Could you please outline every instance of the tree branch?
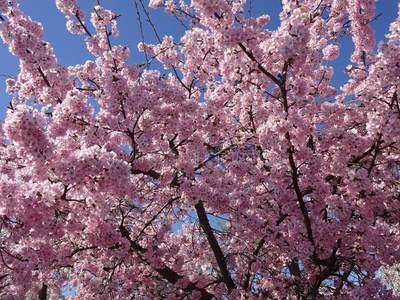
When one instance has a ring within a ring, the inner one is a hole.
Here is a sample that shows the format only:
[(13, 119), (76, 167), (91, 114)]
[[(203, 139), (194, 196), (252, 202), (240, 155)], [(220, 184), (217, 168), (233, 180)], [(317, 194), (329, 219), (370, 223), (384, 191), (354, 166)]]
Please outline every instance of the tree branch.
[(45, 82), (48, 87), (52, 87), (51, 86), (46, 76), (42, 70), (40, 66), (39, 65), (38, 70), (41, 76)]
[(206, 159), (199, 163), (194, 169), (196, 171), (203, 167), (206, 163), (210, 161), (216, 157), (233, 148), (238, 145), (234, 144), (233, 144), (221, 150), (216, 153), (212, 154)]
[(370, 176), (375, 165), (376, 160), (379, 153), (382, 148), (379, 147), (382, 142), (381, 140), (382, 136), (382, 135), (380, 132), (378, 139), (375, 144), (374, 154), (371, 161), (370, 165), (368, 169), (368, 176)]
[(39, 292), (38, 293), (38, 299), (41, 300), (46, 300), (47, 298), (47, 292), (48, 286), (44, 283), (42, 283), (42, 286)]
[[(295, 164), (293, 152), (294, 152), (293, 146), (292, 146), (288, 149), (289, 157), (289, 162), (291, 169), (292, 173), (292, 177), (293, 187), (297, 197), (297, 200), (300, 206), (307, 232), (307, 237), (310, 242), (314, 245), (314, 239), (311, 226), (311, 222), (309, 217), (307, 207), (306, 209), (305, 203), (303, 199), (303, 194), (300, 189), (298, 182), (298, 175), (297, 168)], [(290, 142), (290, 137), (289, 133), (286, 133), (286, 137), (289, 142)]]
[(269, 78), (277, 85), (280, 87), (282, 83), (269, 72), (259, 63), (251, 52), (247, 50), (245, 46), (241, 43), (238, 43), (239, 46), (243, 51), (252, 61), (257, 63), (259, 70)]
[(246, 275), (245, 280), (243, 284), (243, 288), (246, 292), (248, 290), (251, 276), (250, 271), (252, 265), (256, 260), (259, 253), (265, 243), (265, 239), (263, 237), (258, 243), (257, 247), (256, 248), (253, 253), (253, 257), (251, 261), (249, 263), (247, 269), (248, 269)]
[(78, 248), (74, 249), (74, 251), (69, 255), (65, 257), (69, 258), (72, 258), (75, 254), (80, 252), (83, 251), (93, 249), (99, 248), (97, 246), (91, 245), (93, 246), (88, 246), (80, 248)]
[(87, 28), (82, 21), (79, 15), (80, 14), (76, 14), (75, 16), (80, 24), (80, 25), (85, 31), (87, 35), (91, 37), (92, 35), (88, 30)]
[(353, 164), (357, 163), (369, 155), (374, 151), (376, 147), (380, 147), (379, 146), (382, 142), (381, 137), (382, 139), (382, 135), (383, 134), (379, 133), (378, 138), (374, 144), (362, 154), (352, 159), (347, 165), (347, 166), (351, 166)]
[(138, 235), (136, 239), (137, 240), (146, 229), (147, 228), (152, 224), (155, 219), (159, 216), (166, 207), (170, 205), (176, 200), (182, 197), (179, 196), (171, 198), (167, 203), (166, 202), (163, 206), (148, 222), (146, 222), (145, 226), (142, 228)]
[(158, 180), (161, 176), (161, 174), (151, 169), (152, 170), (144, 171), (136, 169), (133, 169), (131, 170), (132, 174), (143, 174), (148, 176), (156, 180)]
[[(357, 156), (352, 159), (347, 163), (347, 167), (349, 167), (359, 162), (364, 158), (370, 155), (375, 149), (375, 152), (377, 147), (380, 151), (379, 146), (383, 143), (382, 139), (382, 135), (380, 132), (377, 139), (373, 144), (370, 148), (369, 148), (363, 153), (362, 154)], [(337, 177), (331, 174), (330, 174), (325, 177), (325, 181), (328, 182)]]
[[(121, 224), (119, 228), (121, 235), (130, 242), (131, 247), (130, 252), (136, 252), (140, 259), (148, 265), (152, 266), (142, 255), (148, 251), (131, 239), (130, 234), (126, 227)], [(185, 278), (167, 266), (165, 266), (161, 268), (153, 268), (162, 278), (166, 280), (172, 284), (176, 284), (178, 280)], [(196, 290), (201, 293), (201, 300), (210, 300), (215, 296), (202, 288), (198, 288), (194, 282), (190, 282), (186, 288), (182, 288), (185, 292), (190, 293)]]
[(229, 292), (236, 287), (228, 270), (226, 262), (226, 258), (223, 253), (215, 236), (208, 220), (204, 206), (202, 201), (199, 201), (195, 206), (196, 212), (199, 218), (199, 222), (207, 238), (209, 244), (213, 252), (224, 281), (227, 287)]

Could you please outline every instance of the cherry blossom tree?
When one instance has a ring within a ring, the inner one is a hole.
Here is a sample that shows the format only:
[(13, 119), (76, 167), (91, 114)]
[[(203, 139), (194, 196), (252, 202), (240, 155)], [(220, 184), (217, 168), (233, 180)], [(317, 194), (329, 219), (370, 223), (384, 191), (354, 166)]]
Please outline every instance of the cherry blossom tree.
[[(381, 283), (376, 271), (400, 263), (400, 232), (399, 227), (400, 197), (398, 172), (400, 153), (400, 17), (391, 24), (386, 41), (375, 44), (371, 22), (375, 17), (375, 0), (283, 0), (279, 28), (268, 30), (269, 15), (251, 18), (245, 0), (150, 1), (150, 7), (164, 10), (191, 26), (180, 39), (165, 35), (157, 44), (140, 43), (138, 48), (150, 58), (142, 65), (127, 64), (130, 48), (112, 44), (111, 37), (118, 36), (117, 15), (97, 3), (89, 18), (75, 0), (56, 0), (57, 7), (67, 17), (67, 28), (73, 34), (85, 34), (87, 47), (94, 59), (81, 65), (65, 67), (59, 63), (49, 43), (43, 40), (43, 27), (19, 10), (18, 1), (0, 0), (1, 37), (21, 63), (18, 79), (7, 79), (7, 91), (12, 97), (6, 117), (0, 128), (0, 292), (3, 299), (24, 299), (33, 293), (41, 299), (50, 298), (48, 291), (68, 285), (75, 288), (75, 299), (395, 299), (391, 289)], [(334, 69), (329, 64), (339, 56), (342, 36), (350, 35), (355, 49), (345, 70), (350, 80), (338, 90), (330, 84)], [(158, 60), (168, 71), (167, 77), (151, 67), (150, 61)], [(134, 1), (144, 9), (143, 18), (151, 22), (145, 2)], [(214, 220), (220, 220), (224, 226), (216, 226)]]

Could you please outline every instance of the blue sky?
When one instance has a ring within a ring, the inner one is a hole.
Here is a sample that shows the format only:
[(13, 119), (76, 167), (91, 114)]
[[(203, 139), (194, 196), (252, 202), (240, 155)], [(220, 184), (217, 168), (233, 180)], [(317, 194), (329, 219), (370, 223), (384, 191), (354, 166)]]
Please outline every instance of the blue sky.
[[(86, 60), (94, 59), (86, 49), (84, 41), (85, 36), (73, 35), (68, 32), (65, 26), (65, 19), (62, 13), (57, 10), (54, 0), (20, 0), (20, 8), (34, 20), (41, 22), (44, 28), (45, 40), (51, 44), (60, 63), (67, 65), (83, 64)], [(132, 0), (102, 0), (101, 3), (105, 8), (110, 9), (116, 14), (122, 14), (118, 20), (120, 35), (112, 44), (130, 45), (131, 53), (130, 63), (144, 63), (144, 54), (137, 51), (137, 45), (141, 38), (135, 7)], [(388, 25), (397, 17), (397, 5), (400, 1), (392, 0), (381, 0), (376, 3), (378, 13), (382, 13), (378, 20), (373, 22), (373, 26), (376, 31), (376, 37), (378, 41), (384, 39), (384, 34), (388, 33)], [(185, 30), (174, 17), (164, 13), (162, 9), (149, 9), (152, 19), (155, 23), (160, 36), (173, 35), (178, 42)], [(252, 16), (267, 14), (271, 15), (271, 21), (266, 28), (275, 29), (279, 23), (280, 0), (252, 0), (253, 7)], [(332, 83), (337, 87), (345, 82), (348, 77), (341, 72), (347, 64), (353, 48), (350, 37), (341, 41), (342, 46), (340, 58), (331, 64), (337, 69)], [(7, 45), (0, 43), (0, 74), (15, 77), (18, 73), (18, 60), (8, 52)], [(5, 78), (0, 76), (0, 119), (4, 119), (7, 105), (11, 98), (5, 91)], [(89, 15), (97, 1), (94, 0), (80, 0), (80, 5)], [(145, 25), (145, 38), (147, 42), (155, 43), (155, 38), (149, 27)], [(146, 6), (150, 0), (143, 0)]]

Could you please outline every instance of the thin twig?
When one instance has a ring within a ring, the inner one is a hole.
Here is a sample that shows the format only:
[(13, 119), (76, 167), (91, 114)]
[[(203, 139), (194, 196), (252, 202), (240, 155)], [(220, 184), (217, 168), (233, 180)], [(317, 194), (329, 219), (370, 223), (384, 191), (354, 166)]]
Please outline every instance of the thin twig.
[(201, 168), (207, 163), (216, 157), (219, 156), (225, 152), (226, 152), (231, 149), (237, 146), (238, 145), (233, 144), (223, 149), (216, 153), (212, 154), (206, 159), (199, 163), (194, 169), (194, 171), (198, 171)]
[[(141, 38), (142, 43), (145, 44), (144, 34), (143, 29), (143, 21), (141, 20), (141, 16), (138, 8), (137, 1), (135, 0), (134, 3), (134, 5), (136, 10), (137, 16), (137, 18), (139, 22), (139, 26), (140, 30)], [(150, 65), (148, 57), (148, 54), (144, 51), (146, 63), (146, 68), (149, 69), (149, 65)]]
[(79, 14), (76, 14), (75, 16), (82, 27), (85, 31), (88, 36), (92, 37), (92, 35), (88, 30), (86, 26), (85, 26), (80, 17)]

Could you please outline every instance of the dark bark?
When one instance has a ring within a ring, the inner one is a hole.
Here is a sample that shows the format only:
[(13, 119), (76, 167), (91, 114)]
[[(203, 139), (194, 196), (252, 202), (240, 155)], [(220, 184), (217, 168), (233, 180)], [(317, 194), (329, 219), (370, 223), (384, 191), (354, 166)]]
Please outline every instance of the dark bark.
[[(142, 256), (147, 250), (141, 246), (131, 239), (130, 234), (126, 227), (120, 224), (119, 230), (120, 228), (121, 235), (129, 241), (131, 245), (131, 252), (136, 252), (139, 258), (148, 265), (152, 265)], [(161, 268), (157, 268), (153, 269), (163, 278), (172, 284), (175, 284), (179, 279), (183, 279), (184, 277), (173, 270), (167, 266)], [(196, 283), (190, 282), (187, 287), (182, 289), (183, 290), (188, 293), (195, 291), (199, 291), (201, 294), (201, 300), (211, 300), (214, 296), (202, 288), (197, 288)]]
[(39, 300), (46, 300), (47, 298), (47, 292), (48, 286), (44, 283), (42, 283), (42, 286), (39, 292), (38, 291), (38, 296)]
[(226, 258), (223, 253), (209, 223), (204, 206), (202, 201), (199, 201), (195, 206), (196, 212), (199, 218), (200, 224), (207, 238), (209, 244), (213, 252), (219, 268), (222, 276), (222, 280), (224, 281), (227, 288), (229, 292), (236, 287), (236, 286), (228, 270), (226, 262)]

